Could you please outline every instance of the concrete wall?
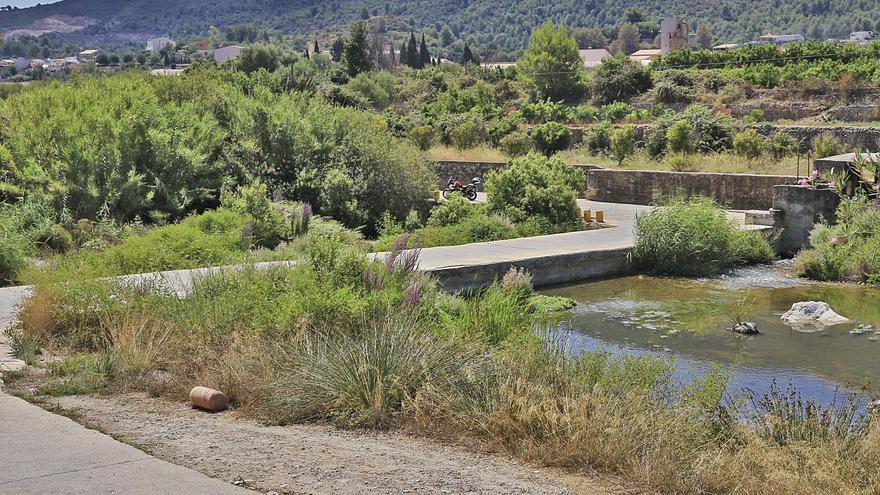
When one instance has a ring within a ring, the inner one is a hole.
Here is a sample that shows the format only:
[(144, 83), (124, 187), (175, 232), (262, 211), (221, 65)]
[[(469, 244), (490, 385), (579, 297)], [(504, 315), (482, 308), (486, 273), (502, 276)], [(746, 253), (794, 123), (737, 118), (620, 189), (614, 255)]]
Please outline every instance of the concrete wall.
[(823, 219), (832, 224), (835, 220), (835, 211), (841, 200), (835, 191), (828, 189), (821, 189), (815, 190), (800, 186), (780, 185), (774, 187), (773, 207), (771, 211), (775, 213), (775, 227), (782, 230), (776, 246), (776, 251), (781, 254), (789, 256), (794, 254), (801, 249), (809, 247), (809, 235), (815, 224)]
[(680, 194), (689, 196), (698, 195), (706, 196), (733, 209), (769, 209), (773, 203), (774, 187), (779, 184), (795, 184), (797, 179), (793, 176), (677, 172), (595, 169), (589, 171), (587, 197), (598, 201), (615, 202), (648, 205), (658, 196)]
[(631, 272), (632, 268), (627, 258), (631, 248), (596, 250), (569, 254), (530, 258), (521, 260), (482, 264), (477, 266), (458, 266), (428, 271), (439, 281), (443, 289), (450, 292), (471, 292), (487, 286), (500, 279), (513, 267), (523, 268), (531, 272), (534, 287), (543, 287), (590, 279), (626, 274)]

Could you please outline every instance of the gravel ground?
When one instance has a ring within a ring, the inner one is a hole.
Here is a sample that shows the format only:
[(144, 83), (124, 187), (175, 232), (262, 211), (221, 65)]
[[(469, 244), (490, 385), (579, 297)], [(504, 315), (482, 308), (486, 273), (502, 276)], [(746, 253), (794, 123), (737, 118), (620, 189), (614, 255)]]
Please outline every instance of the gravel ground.
[(210, 414), (194, 410), (184, 403), (174, 403), (137, 394), (109, 397), (78, 396), (54, 399), (50, 402), (75, 411), (85, 420), (99, 427), (116, 438), (141, 448), (159, 458), (200, 471), (205, 474), (267, 493), (302, 494), (516, 494), (533, 495), (577, 493), (607, 495), (644, 493), (613, 478), (589, 474), (572, 474), (533, 468), (505, 458), (471, 452), (463, 448), (444, 445), (399, 433), (348, 431), (321, 425), (267, 426), (226, 413)]

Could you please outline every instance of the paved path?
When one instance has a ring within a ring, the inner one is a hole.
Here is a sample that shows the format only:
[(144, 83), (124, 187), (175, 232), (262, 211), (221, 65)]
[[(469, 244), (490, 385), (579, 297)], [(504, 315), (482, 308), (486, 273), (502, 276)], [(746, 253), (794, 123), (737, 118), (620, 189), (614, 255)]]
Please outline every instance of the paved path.
[(0, 490), (1, 494), (165, 494), (244, 495), (253, 492), (207, 476), (193, 470), (163, 461), (96, 431), (87, 429), (69, 418), (53, 414), (20, 399), (0, 392)]

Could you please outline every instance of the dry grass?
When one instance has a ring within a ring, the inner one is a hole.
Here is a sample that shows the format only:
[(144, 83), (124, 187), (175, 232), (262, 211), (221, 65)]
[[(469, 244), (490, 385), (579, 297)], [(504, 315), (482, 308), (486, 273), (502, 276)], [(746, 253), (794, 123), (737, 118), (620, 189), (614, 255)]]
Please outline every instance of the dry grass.
[[(623, 161), (622, 165), (618, 166), (616, 160), (606, 155), (593, 155), (581, 149), (565, 151), (562, 157), (568, 162), (574, 164), (590, 164), (611, 169), (638, 170), (677, 171), (778, 175), (796, 175), (798, 171), (797, 157), (787, 157), (778, 162), (770, 160), (749, 160), (729, 153), (707, 154), (697, 154), (690, 157), (691, 166), (680, 169), (672, 158), (657, 160), (653, 159), (643, 152), (639, 152)], [(806, 159), (802, 158), (800, 162), (800, 176), (806, 176), (808, 167)]]
[[(750, 160), (728, 153), (706, 154), (695, 154), (690, 159), (693, 165), (683, 170), (679, 170), (671, 158), (656, 160), (641, 151), (629, 157), (619, 167), (617, 160), (608, 155), (593, 155), (582, 149), (572, 149), (562, 153), (562, 158), (567, 162), (573, 164), (590, 164), (610, 169), (633, 170), (680, 171), (776, 175), (796, 175), (798, 171), (798, 160), (796, 156), (787, 157), (777, 162), (769, 158), (765, 160)], [(500, 162), (507, 162), (509, 158), (500, 150), (487, 147), (480, 147), (468, 150), (460, 150), (446, 146), (435, 146), (428, 151), (432, 160), (446, 160)], [(805, 176), (809, 167), (806, 158), (801, 158), (800, 163), (800, 175)]]
[(437, 161), (447, 160), (456, 161), (500, 162), (508, 162), (508, 157), (498, 149), (482, 146), (466, 150), (461, 150), (448, 146), (439, 145), (431, 148), (428, 152), (430, 159)]

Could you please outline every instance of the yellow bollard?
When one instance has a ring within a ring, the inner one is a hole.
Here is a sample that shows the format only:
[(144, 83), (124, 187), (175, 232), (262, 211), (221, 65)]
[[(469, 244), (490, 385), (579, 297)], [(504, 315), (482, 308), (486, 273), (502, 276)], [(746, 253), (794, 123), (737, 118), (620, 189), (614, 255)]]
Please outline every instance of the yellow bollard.
[(604, 211), (600, 210), (596, 212), (596, 221), (599, 223), (604, 223)]
[(585, 222), (590, 223), (592, 220), (592, 213), (590, 209), (585, 209), (583, 213), (583, 218)]

